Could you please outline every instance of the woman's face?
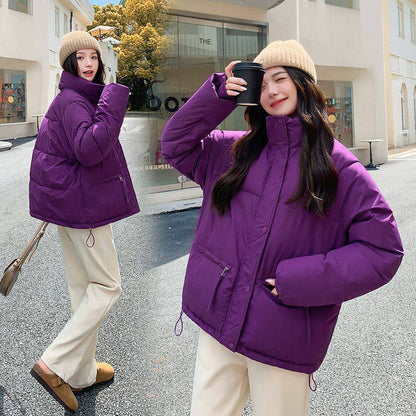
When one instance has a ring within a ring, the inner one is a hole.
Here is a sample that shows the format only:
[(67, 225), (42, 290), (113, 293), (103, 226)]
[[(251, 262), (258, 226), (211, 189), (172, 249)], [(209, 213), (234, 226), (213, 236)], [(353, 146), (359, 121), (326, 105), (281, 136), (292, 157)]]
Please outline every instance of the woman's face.
[(99, 64), (98, 53), (95, 49), (81, 49), (76, 52), (76, 58), (78, 66), (78, 75), (83, 78), (89, 81), (93, 80), (97, 72)]
[(267, 69), (264, 75), (260, 102), (264, 110), (270, 115), (280, 115), (291, 116), (296, 114), (297, 104), (297, 91), (294, 83), (286, 71), (283, 67), (276, 66)]

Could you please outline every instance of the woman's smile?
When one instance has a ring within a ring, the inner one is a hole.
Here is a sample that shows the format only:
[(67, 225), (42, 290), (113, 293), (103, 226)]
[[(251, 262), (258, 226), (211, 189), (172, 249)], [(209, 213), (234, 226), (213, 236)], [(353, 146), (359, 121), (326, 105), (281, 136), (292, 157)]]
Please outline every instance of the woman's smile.
[(280, 104), (286, 100), (287, 100), (287, 97), (285, 97), (285, 98), (277, 100), (272, 101), (270, 105), (273, 108), (277, 108)]

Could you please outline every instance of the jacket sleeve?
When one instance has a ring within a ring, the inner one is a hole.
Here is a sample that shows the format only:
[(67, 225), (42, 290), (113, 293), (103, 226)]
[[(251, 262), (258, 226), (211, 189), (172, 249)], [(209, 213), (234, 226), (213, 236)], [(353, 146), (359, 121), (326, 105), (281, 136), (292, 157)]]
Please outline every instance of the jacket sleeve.
[(296, 306), (317, 306), (333, 304), (338, 304), (376, 289), (387, 283), (394, 275), (400, 265), (403, 254), (403, 248), (395, 220), (392, 212), (372, 179), (362, 165), (357, 162), (344, 169), (339, 175), (338, 189), (346, 189), (342, 205), (342, 213), (347, 225), (347, 243), (343, 247), (321, 254), (283, 260), (278, 264), (276, 272), (276, 286), (281, 300), (284, 304)]
[(75, 156), (80, 163), (85, 166), (92, 166), (97, 164), (105, 158), (118, 140), (120, 131), (126, 110), (129, 92), (128, 88), (119, 84), (111, 83), (104, 87), (93, 118), (82, 100), (72, 102), (63, 109), (62, 113), (63, 126)]
[(213, 131), (236, 107), (235, 101), (229, 98), (225, 92), (225, 74), (213, 74), (199, 89), (172, 117), (164, 128), (161, 139), (161, 146), (164, 159), (173, 167), (183, 174), (203, 187), (205, 182), (209, 159), (211, 142), (222, 138), (226, 133), (218, 130)]

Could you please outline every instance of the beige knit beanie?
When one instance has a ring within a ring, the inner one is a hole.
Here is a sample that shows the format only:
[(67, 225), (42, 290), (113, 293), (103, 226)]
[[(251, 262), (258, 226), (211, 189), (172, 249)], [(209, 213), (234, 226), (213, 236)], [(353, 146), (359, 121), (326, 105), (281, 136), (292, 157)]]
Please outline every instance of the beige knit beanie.
[(302, 70), (307, 73), (317, 82), (317, 76), (315, 67), (312, 60), (302, 45), (295, 40), (288, 40), (284, 41), (275, 41), (266, 46), (252, 62), (261, 63), (265, 69), (275, 66), (283, 66), (294, 67)]
[(101, 49), (98, 41), (87, 32), (83, 31), (74, 31), (68, 33), (64, 35), (61, 41), (61, 45), (59, 51), (60, 65), (62, 66), (67, 57), (74, 52), (81, 49), (94, 49), (98, 52), (101, 58)]

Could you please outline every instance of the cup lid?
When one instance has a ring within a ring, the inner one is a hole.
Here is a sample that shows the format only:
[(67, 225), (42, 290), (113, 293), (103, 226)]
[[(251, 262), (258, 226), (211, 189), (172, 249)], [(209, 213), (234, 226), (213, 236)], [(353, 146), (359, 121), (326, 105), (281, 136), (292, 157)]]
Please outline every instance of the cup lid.
[(241, 62), (237, 63), (233, 66), (232, 71), (239, 70), (251, 69), (252, 70), (259, 70), (265, 72), (265, 71), (261, 63), (251, 62)]

